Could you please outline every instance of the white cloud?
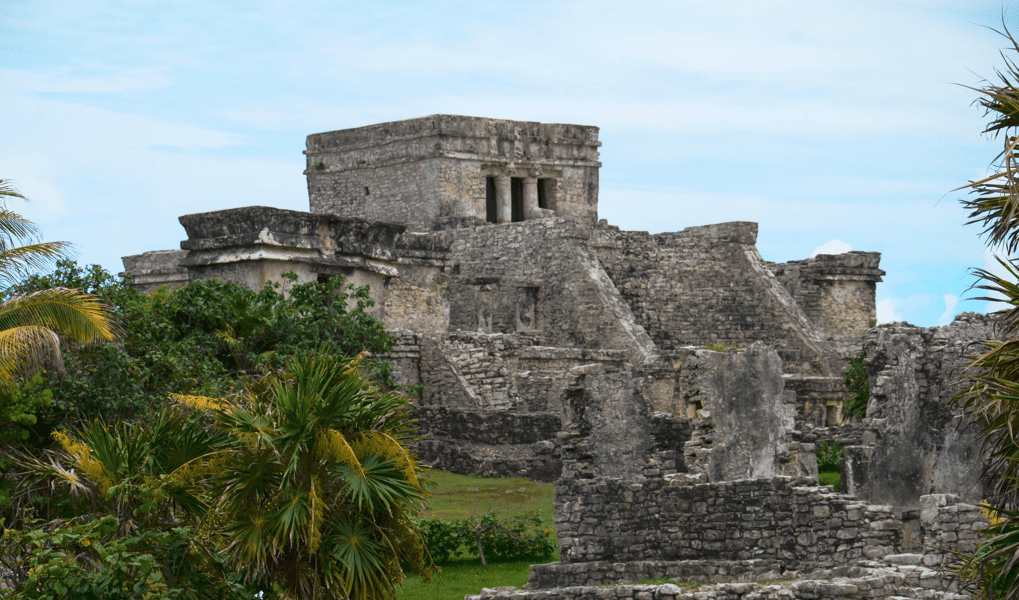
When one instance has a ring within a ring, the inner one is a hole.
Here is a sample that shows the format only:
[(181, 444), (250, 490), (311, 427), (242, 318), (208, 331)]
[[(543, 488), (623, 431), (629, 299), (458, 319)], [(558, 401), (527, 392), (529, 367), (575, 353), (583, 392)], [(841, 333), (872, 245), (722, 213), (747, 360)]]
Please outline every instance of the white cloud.
[(0, 68), (0, 80), (4, 81), (8, 92), (93, 93), (105, 93), (116, 94), (133, 91), (165, 88), (170, 85), (170, 78), (162, 69), (148, 68), (139, 68), (123, 69), (101, 74), (80, 73), (65, 69), (44, 73)]
[(943, 299), (945, 303), (945, 310), (938, 320), (937, 324), (941, 326), (950, 324), (956, 315), (956, 309), (959, 301), (958, 297), (952, 294), (944, 294)]
[(831, 255), (847, 253), (852, 250), (852, 246), (837, 239), (834, 239), (814, 249), (811, 255), (812, 258), (820, 254), (827, 254)]
[(877, 320), (879, 324), (895, 322), (902, 319), (895, 313), (895, 301), (891, 298), (887, 298), (877, 302), (876, 306)]

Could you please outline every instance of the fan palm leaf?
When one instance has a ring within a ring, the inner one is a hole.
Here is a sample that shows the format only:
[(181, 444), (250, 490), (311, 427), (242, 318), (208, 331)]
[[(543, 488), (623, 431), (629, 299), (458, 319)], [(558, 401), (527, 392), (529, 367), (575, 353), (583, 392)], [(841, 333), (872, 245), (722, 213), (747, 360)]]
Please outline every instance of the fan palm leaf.
[(18, 374), (30, 374), (43, 366), (55, 365), (58, 370), (62, 369), (59, 334), (73, 341), (88, 343), (102, 340), (111, 341), (114, 336), (114, 329), (108, 307), (96, 296), (65, 288), (53, 288), (22, 296), (16, 296), (0, 304), (0, 382), (11, 382)]
[(349, 361), (322, 351), (294, 357), (284, 371), (267, 377), (258, 393), (227, 399), (177, 397), (182, 402), (211, 416), (219, 429), (229, 435), (216, 460), (223, 461), (211, 479), (212, 511), (227, 517), (227, 555), (239, 571), (246, 573), (250, 582), (276, 582), (295, 598), (339, 597), (372, 599), (393, 598), (394, 585), (401, 579), (400, 560), (408, 560), (427, 575), (418, 531), (407, 516), (420, 512), (426, 494), (418, 479), (422, 469), (402, 442), (410, 436), (407, 399), (377, 390), (358, 370), (359, 360)]

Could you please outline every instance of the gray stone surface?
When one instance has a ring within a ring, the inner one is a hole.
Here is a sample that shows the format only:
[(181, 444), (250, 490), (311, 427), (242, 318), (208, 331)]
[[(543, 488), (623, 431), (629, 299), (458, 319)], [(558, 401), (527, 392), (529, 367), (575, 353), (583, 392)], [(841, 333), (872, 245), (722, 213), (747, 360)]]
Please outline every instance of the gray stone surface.
[(148, 294), (163, 286), (172, 289), (187, 284), (189, 280), (188, 269), (182, 265), (187, 256), (187, 250), (163, 250), (146, 252), (142, 254), (123, 257), (124, 271), (118, 274), (122, 277), (130, 277), (134, 288), (144, 293)]
[[(597, 217), (599, 153), (598, 127), (515, 121), (451, 115), (433, 115), (420, 118), (310, 135), (307, 140), (307, 174), (311, 211), (404, 224), (414, 230), (454, 228), (486, 222), (489, 216), (487, 179), (499, 180), (499, 195), (505, 197), (503, 222), (556, 215), (571, 216), (593, 223)], [(547, 207), (537, 206), (539, 181)]]
[(949, 402), (961, 388), (968, 358), (978, 349), (976, 342), (994, 337), (992, 317), (964, 312), (949, 327), (921, 328), (902, 323), (883, 325), (870, 331), (865, 339), (871, 390), (861, 443), (847, 448), (843, 466), (843, 484), (849, 492), (870, 501), (891, 504), (904, 509), (917, 509), (922, 495), (954, 492), (970, 503), (979, 503), (986, 496), (980, 476), (984, 464), (976, 428), (960, 416), (959, 410)]
[[(692, 471), (704, 470), (711, 482), (770, 477), (783, 474), (779, 456), (787, 452), (790, 432), (795, 429), (795, 401), (785, 395), (781, 360), (774, 349), (758, 341), (743, 351), (724, 353), (705, 351), (702, 366), (701, 388), (704, 395), (703, 409), (713, 425), (712, 444), (703, 464), (687, 465)], [(809, 466), (807, 476), (816, 475), (816, 459), (811, 470)], [(811, 452), (806, 460), (814, 460)]]

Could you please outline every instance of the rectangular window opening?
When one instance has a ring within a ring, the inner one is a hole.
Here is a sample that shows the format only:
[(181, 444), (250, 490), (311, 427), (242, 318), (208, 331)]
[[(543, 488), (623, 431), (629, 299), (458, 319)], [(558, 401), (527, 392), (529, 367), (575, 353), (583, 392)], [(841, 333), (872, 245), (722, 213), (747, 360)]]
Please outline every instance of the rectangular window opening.
[(511, 218), (512, 222), (520, 222), (524, 220), (523, 211), (523, 179), (515, 177), (511, 179)]
[(544, 209), (549, 209), (547, 198), (546, 191), (546, 185), (547, 179), (537, 179), (537, 190), (538, 204), (539, 208)]
[(497, 195), (495, 177), (486, 177), (486, 221), (489, 223), (497, 223)]

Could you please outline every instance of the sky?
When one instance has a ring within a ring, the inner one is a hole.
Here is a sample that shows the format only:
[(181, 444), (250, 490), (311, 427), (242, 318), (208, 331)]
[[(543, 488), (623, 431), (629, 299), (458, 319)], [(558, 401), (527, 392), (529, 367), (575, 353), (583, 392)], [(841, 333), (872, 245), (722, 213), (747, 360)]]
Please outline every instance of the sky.
[(602, 143), (599, 215), (624, 229), (659, 232), (740, 219), (759, 222), (758, 250), (766, 260), (781, 262), (852, 249), (881, 252), (885, 278), (877, 287), (878, 319), (930, 326), (949, 323), (959, 311), (986, 311), (988, 302), (972, 300), (970, 268), (995, 264), (975, 225), (967, 226), (957, 188), (986, 174), (1002, 142), (982, 134), (985, 119), (971, 88), (994, 76), (1008, 42), (989, 28), (1019, 27), (1019, 7), (993, 2), (639, 1), (446, 2), (218, 1), (0, 0), (0, 178), (9, 179), (32, 201), (13, 207), (38, 224), (46, 240), (71, 241), (80, 264), (98, 264), (115, 273), (122, 270), (121, 256), (177, 247), (185, 237), (178, 215), (251, 205), (309, 210), (302, 151), (308, 134), (441, 113), (599, 126)]

